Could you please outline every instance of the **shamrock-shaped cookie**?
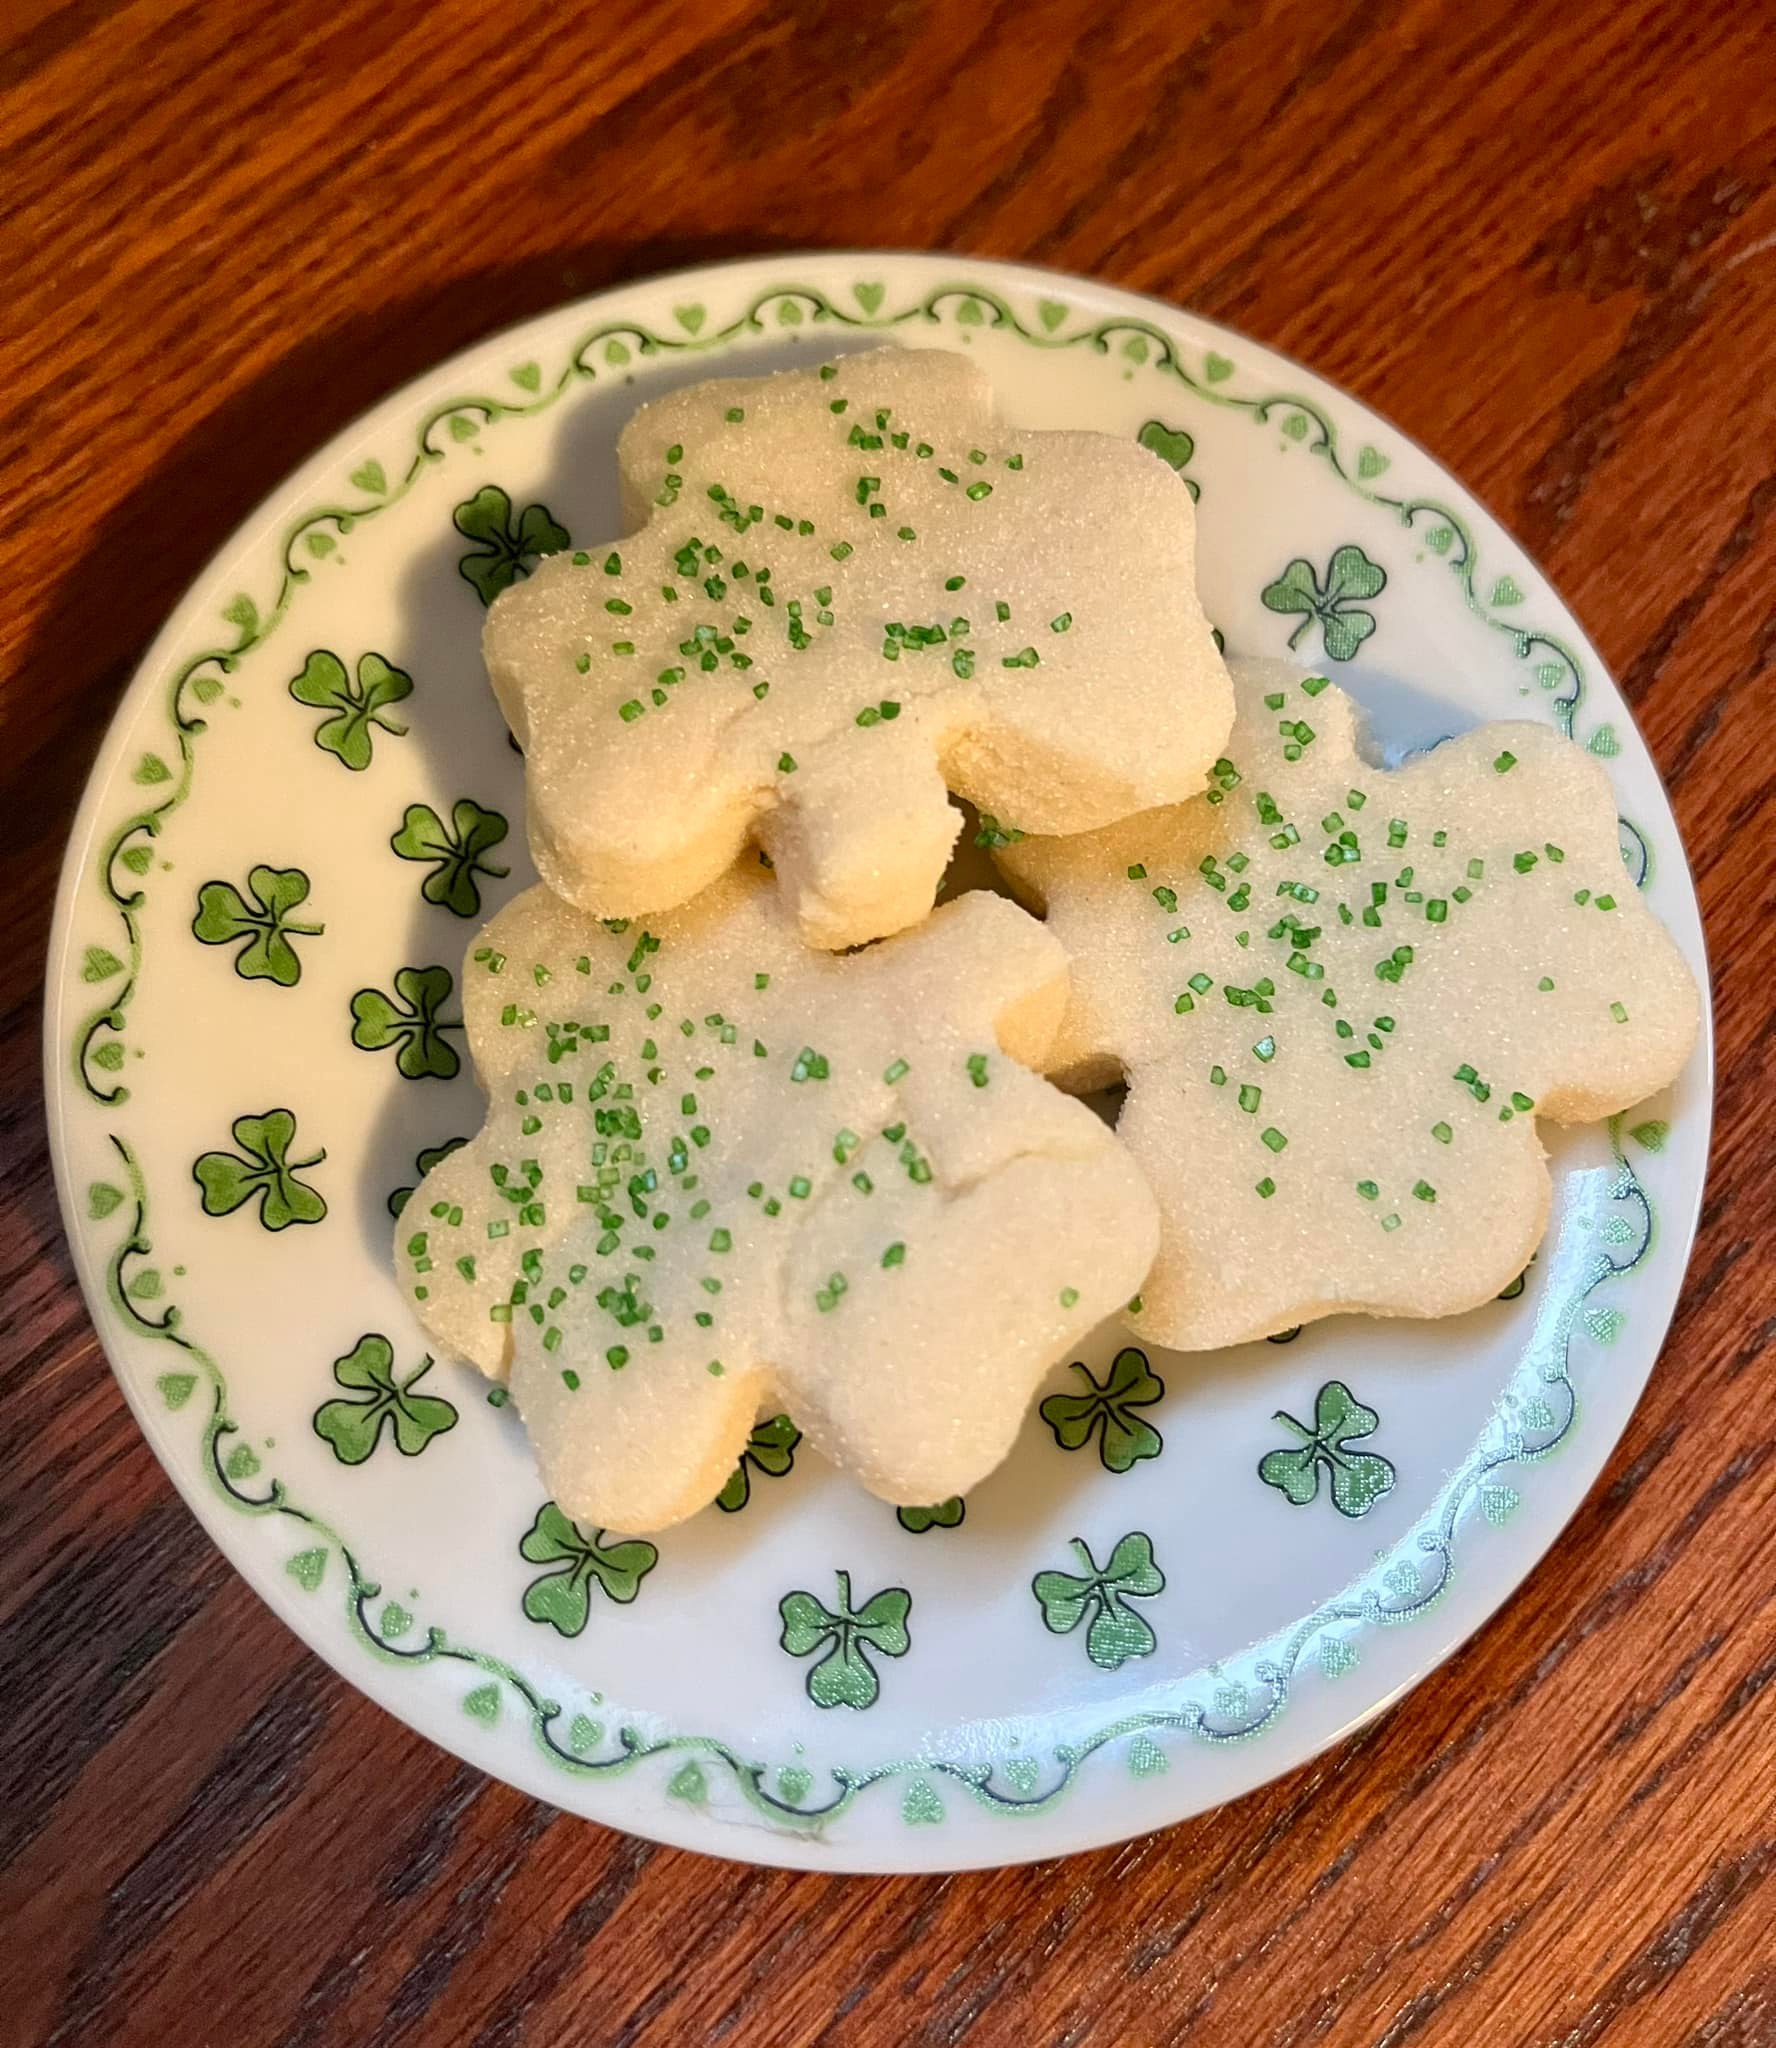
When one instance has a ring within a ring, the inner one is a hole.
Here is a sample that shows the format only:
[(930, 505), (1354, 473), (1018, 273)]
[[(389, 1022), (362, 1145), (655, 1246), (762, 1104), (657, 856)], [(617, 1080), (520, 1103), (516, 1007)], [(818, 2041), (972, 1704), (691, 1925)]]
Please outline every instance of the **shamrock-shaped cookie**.
[(484, 646), (495, 693), (527, 757), (529, 834), (540, 875), (559, 894), (600, 916), (652, 914), (685, 902), (729, 866), (750, 836), (769, 852), (807, 944), (838, 950), (914, 925), (929, 909), (960, 821), (947, 789), (1022, 831), (1078, 832), (1199, 791), (1231, 723), (1230, 684), (1194, 591), (1194, 512), (1183, 480), (1137, 443), (1095, 433), (1011, 431), (995, 422), (988, 380), (956, 355), (887, 347), (801, 373), (699, 384), (645, 406), (621, 435), (619, 457), (629, 539), (547, 559), (491, 607)]
[(757, 1416), (787, 1410), (817, 1448), (887, 1501), (941, 1501), (968, 1490), (1004, 1457), (1044, 1368), (1140, 1285), (1158, 1236), (1155, 1206), (1132, 1161), (1094, 1114), (1033, 1074), (1065, 1008), (1066, 961), (1058, 941), (1007, 899), (972, 893), (940, 908), (916, 932), (842, 959), (806, 950), (769, 876), (743, 865), (677, 913), (602, 924), (537, 887), (500, 912), (471, 947), (462, 982), (468, 1042), (491, 1101), (481, 1133), (434, 1165), (404, 1206), (396, 1231), (397, 1272), (431, 1343), (509, 1379), (553, 1497), (574, 1521), (636, 1533), (672, 1524), (714, 1498), (733, 1472)]
[(1278, 663), (1235, 663), (1236, 728), (1205, 797), (1072, 839), (1022, 842), (997, 855), (1021, 891), (1041, 905), (1072, 961), (1072, 1000), (1048, 1069), (1079, 1086), (1127, 1077), (1130, 1089), (1118, 1128), (1160, 1199), (1163, 1238), (1136, 1327), (1179, 1349), (1238, 1343), (1342, 1310), (1431, 1317), (1479, 1306), (1523, 1270), (1547, 1223), (1551, 1189), (1535, 1119), (1571, 1124), (1617, 1113), (1675, 1078), (1696, 1034), (1700, 1004), (1690, 971), (1623, 871), (1613, 793), (1599, 764), (1549, 728), (1515, 723), (1482, 727), (1384, 773), (1358, 754), (1354, 704), (1326, 680)]

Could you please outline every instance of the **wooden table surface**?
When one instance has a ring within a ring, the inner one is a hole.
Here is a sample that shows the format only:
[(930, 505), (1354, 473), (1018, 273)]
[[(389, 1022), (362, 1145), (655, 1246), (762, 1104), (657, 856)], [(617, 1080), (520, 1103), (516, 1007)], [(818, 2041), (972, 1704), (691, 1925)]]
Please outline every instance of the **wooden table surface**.
[[(0, 957), (5, 1399), (0, 1434), (0, 2043), (209, 2044), (985, 2044), (1452, 2044), (1743, 2048), (1776, 2041), (1776, 1394), (1770, 1383), (1772, 1162), (1772, 719), (1776, 656), (1776, 16), (1767, 0), (1570, 0), (1562, 8), (1406, 0), (1116, 5), (1107, 0), (605, 0), (597, 9), (373, 0), (7, 0), (0, 12), (0, 769), (9, 834)], [(1173, 298), (1296, 354), (1399, 422), (1488, 498), (1564, 589), (1622, 682), (1674, 793), (1708, 918), (1721, 1053), (1718, 1133), (1702, 1236), (1663, 1364), (1609, 1469), (1557, 1550), (1481, 1636), (1378, 1725), (1227, 1811), (1076, 1861), (936, 1880), (857, 1880), (726, 1867), (566, 1819), (426, 1745), (317, 1663), (194, 1533), (111, 1383), (60, 1240), (43, 1131), (35, 1040), (49, 901), (78, 789), (133, 662), (208, 553), (279, 476), (384, 391), (490, 330), (621, 278), (734, 252), (853, 243), (1030, 257)]]

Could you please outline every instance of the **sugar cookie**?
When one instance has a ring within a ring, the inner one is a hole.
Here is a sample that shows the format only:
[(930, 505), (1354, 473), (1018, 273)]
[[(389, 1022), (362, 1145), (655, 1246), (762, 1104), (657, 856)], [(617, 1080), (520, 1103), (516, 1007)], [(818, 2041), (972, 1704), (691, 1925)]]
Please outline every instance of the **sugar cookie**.
[(1077, 832), (1199, 791), (1232, 722), (1231, 688), (1194, 590), (1194, 511), (1184, 482), (1135, 441), (1089, 432), (1015, 432), (995, 423), (987, 378), (956, 354), (885, 347), (804, 372), (697, 384), (644, 406), (620, 436), (619, 459), (629, 539), (547, 559), (491, 607), (484, 646), (493, 687), (527, 758), (528, 829), (539, 874), (559, 895), (600, 916), (652, 914), (687, 901), (731, 864), (750, 835), (770, 852), (807, 944), (835, 950), (911, 926), (928, 912), (960, 821), (945, 788), (1028, 831)]
[(433, 1344), (509, 1381), (556, 1502), (585, 1523), (642, 1533), (677, 1521), (713, 1499), (731, 1474), (757, 1415), (787, 1408), (815, 1446), (884, 1499), (919, 1503), (961, 1494), (1000, 1462), (1047, 1365), (1138, 1287), (1157, 1241), (1157, 1210), (1135, 1166), (1097, 1117), (1034, 1074), (1065, 1008), (1066, 964), (1059, 942), (1007, 899), (976, 892), (939, 908), (918, 931), (844, 959), (807, 951), (768, 876), (743, 865), (681, 910), (642, 922), (602, 924), (536, 887), (500, 913), (473, 943), (464, 971), (465, 1027), (491, 1105), (481, 1134), (434, 1166), (404, 1207), (396, 1233), (396, 1272)]
[(1675, 1078), (1696, 1036), (1700, 1002), (1690, 970), (1623, 872), (1613, 794), (1600, 764), (1547, 727), (1515, 723), (1484, 726), (1386, 773), (1358, 755), (1354, 703), (1328, 681), (1277, 662), (1234, 663), (1238, 718), (1208, 795), (1086, 836), (1019, 843), (996, 855), (1022, 893), (1041, 905), (1073, 962), (1070, 1007), (1048, 1068), (1079, 1086), (1129, 1078), (1119, 1130), (1160, 1199), (1163, 1241), (1134, 1326), (1160, 1343), (1190, 1349), (1241, 1342), (1339, 1311), (1436, 1317), (1485, 1303), (1523, 1269), (1546, 1227), (1551, 1189), (1535, 1119), (1580, 1123), (1617, 1113)]

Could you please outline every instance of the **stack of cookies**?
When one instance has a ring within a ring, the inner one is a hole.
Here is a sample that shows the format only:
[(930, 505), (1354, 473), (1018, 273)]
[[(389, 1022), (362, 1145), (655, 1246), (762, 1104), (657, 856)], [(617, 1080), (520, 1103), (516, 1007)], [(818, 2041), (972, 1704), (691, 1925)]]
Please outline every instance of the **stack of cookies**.
[[(1686, 1059), (1700, 1009), (1689, 970), (1622, 873), (1612, 793), (1598, 764), (1541, 726), (1489, 726), (1386, 774), (1361, 756), (1353, 703), (1325, 679), (1271, 663), (1223, 663), (1195, 592), (1193, 500), (1180, 478), (1133, 442), (1000, 426), (983, 376), (951, 354), (883, 349), (793, 375), (699, 384), (642, 409), (619, 442), (627, 538), (545, 561), (489, 612), (485, 652), (496, 695), (526, 755), (530, 844), (542, 879), (476, 936), (464, 971), (467, 1035), (490, 1105), (481, 1134), (437, 1165), (402, 1212), (396, 1267), (432, 1343), (509, 1384), (556, 1502), (585, 1523), (642, 1533), (678, 1522), (715, 1498), (759, 1417), (786, 1407), (817, 1449), (883, 1499), (919, 1504), (967, 1492), (1003, 1459), (1046, 1370), (1110, 1313), (1181, 1349), (1241, 1343), (1332, 1312), (1449, 1315), (1486, 1301), (1521, 1270), (1546, 1226), (1551, 1188), (1535, 1124), (1607, 1117), (1666, 1084)], [(987, 891), (939, 899), (962, 820), (961, 796), (1026, 909)], [(1126, 1079), (1129, 1094), (1115, 1132), (1073, 1094)]]

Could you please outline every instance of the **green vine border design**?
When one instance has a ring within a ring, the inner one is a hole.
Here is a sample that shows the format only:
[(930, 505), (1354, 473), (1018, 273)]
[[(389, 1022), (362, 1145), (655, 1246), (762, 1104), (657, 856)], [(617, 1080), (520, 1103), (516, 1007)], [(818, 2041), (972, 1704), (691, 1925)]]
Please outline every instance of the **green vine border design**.
[[(1476, 587), (1478, 552), (1468, 524), (1451, 506), (1372, 489), (1363, 455), (1347, 465), (1334, 422), (1313, 401), (1285, 392), (1253, 397), (1217, 388), (1233, 367), (1210, 353), (1199, 376), (1170, 335), (1150, 321), (1125, 315), (1067, 332), (1067, 305), (1039, 297), (1033, 326), (1002, 295), (975, 284), (942, 285), (902, 310), (881, 313), (882, 286), (854, 284), (860, 311), (852, 314), (818, 288), (791, 282), (762, 289), (732, 321), (706, 333), (702, 306), (676, 309), (682, 334), (659, 333), (635, 320), (608, 321), (585, 334), (546, 389), (534, 363), (508, 372), (525, 399), (479, 393), (437, 404), (420, 420), (411, 454), (392, 484), (381, 462), (367, 458), (350, 474), (360, 502), (330, 502), (305, 513), (284, 531), (275, 596), (265, 609), (243, 591), (221, 611), (237, 637), (184, 659), (165, 686), (164, 703), (177, 769), (145, 752), (133, 776), (139, 787), (167, 791), (132, 811), (100, 844), (96, 880), (123, 929), (123, 986), (84, 1016), (71, 1041), (73, 1075), (90, 1102), (116, 1109), (129, 1100), (127, 1085), (94, 1077), (97, 1042), (119, 1046), (143, 965), (140, 914), (146, 893), (117, 874), (131, 848), (149, 849), (191, 794), (204, 713), (242, 663), (273, 636), (314, 574), (299, 556), (321, 561), (360, 524), (395, 507), (450, 450), (504, 420), (535, 417), (599, 373), (595, 352), (613, 369), (637, 355), (712, 353), (734, 340), (815, 322), (880, 333), (917, 320), (1008, 330), (1040, 349), (1086, 348), (1152, 365), (1201, 402), (1242, 412), (1261, 425), (1279, 416), (1308, 422), (1306, 445), (1358, 496), (1393, 513), (1407, 531), (1435, 519), (1461, 546), (1448, 560), (1474, 613), (1511, 639), (1518, 660), (1541, 654), (1560, 668), (1552, 710), (1569, 737), (1585, 685), (1578, 655), (1558, 636), (1503, 620)], [(1222, 1686), (1213, 1700), (1126, 1715), (1052, 1752), (1058, 1776), (1044, 1787), (1033, 1759), (970, 1766), (934, 1756), (890, 1761), (859, 1771), (832, 1766), (833, 1796), (810, 1808), (780, 1788), (811, 1775), (794, 1765), (778, 1769), (779, 1792), (767, 1788), (768, 1765), (745, 1759), (718, 1738), (677, 1734), (653, 1739), (621, 1726), (612, 1755), (584, 1755), (558, 1732), (567, 1710), (504, 1659), (454, 1642), (435, 1624), (410, 1648), (388, 1638), (369, 1611), (382, 1590), (332, 1524), (290, 1498), (275, 1475), (258, 1493), (243, 1485), (240, 1424), (229, 1413), (226, 1378), (213, 1356), (184, 1330), (176, 1304), (149, 1314), (130, 1290), (129, 1265), (151, 1255), (147, 1180), (127, 1139), (107, 1133), (129, 1182), (130, 1224), (106, 1264), (108, 1299), (126, 1329), (176, 1348), (209, 1393), (200, 1457), (208, 1483), (238, 1513), (291, 1518), (344, 1563), (349, 1628), (366, 1650), (393, 1666), (455, 1661), (517, 1695), (538, 1749), (556, 1766), (585, 1779), (619, 1776), (661, 1755), (689, 1754), (670, 1785), (678, 1792), (698, 1756), (723, 1766), (746, 1801), (771, 1824), (814, 1831), (843, 1815), (868, 1788), (891, 1779), (912, 1779), (902, 1811), (909, 1823), (942, 1817), (927, 1778), (948, 1778), (995, 1814), (1038, 1814), (1052, 1809), (1094, 1753), (1133, 1736), (1131, 1768), (1163, 1768), (1138, 1756), (1148, 1730), (1174, 1730), (1217, 1745), (1256, 1737), (1280, 1717), (1302, 1652), (1339, 1622), (1391, 1626), (1423, 1615), (1448, 1591), (1456, 1530), (1489, 1475), (1504, 1465), (1545, 1459), (1571, 1434), (1579, 1411), (1567, 1367), (1572, 1327), (1591, 1292), (1638, 1266), (1654, 1237), (1652, 1205), (1624, 1156), (1613, 1124), (1619, 1198), (1635, 1202), (1645, 1225), (1628, 1257), (1604, 1257), (1561, 1315), (1560, 1359), (1542, 1383), (1563, 1390), (1564, 1409), (1539, 1433), (1495, 1423), (1413, 1534), (1387, 1554), (1403, 1557), (1410, 1542), (1440, 1566), (1427, 1589), (1414, 1566), (1415, 1598), (1370, 1586), (1309, 1616), (1250, 1673), (1265, 1694), (1252, 1712), (1244, 1685)]]
[(547, 387), (536, 363), (521, 364), (507, 374), (528, 399), (481, 393), (439, 403), (420, 419), (412, 452), (392, 484), (381, 461), (369, 457), (350, 473), (361, 501), (323, 503), (286, 529), (279, 549), (279, 582), (268, 608), (243, 591), (222, 608), (223, 621), (237, 630), (233, 645), (206, 649), (183, 660), (164, 689), (176, 771), (149, 751), (134, 772), (139, 787), (171, 786), (159, 800), (133, 811), (103, 842), (96, 862), (99, 887), (121, 925), (123, 984), (84, 1016), (73, 1037), (73, 1076), (91, 1101), (111, 1107), (128, 1101), (127, 1085), (94, 1077), (94, 1052), (115, 1047), (112, 1062), (98, 1061), (101, 1073), (121, 1070), (122, 1034), (142, 968), (140, 914), (146, 892), (119, 878), (119, 864), (132, 848), (150, 848), (193, 787), (197, 742), (209, 726), (203, 711), (245, 660), (273, 637), (314, 572), (299, 556), (321, 561), (360, 525), (393, 509), (449, 451), (448, 443), (469, 441), (503, 420), (535, 417), (601, 374), (593, 355), (603, 353), (605, 370), (619, 370), (636, 355), (711, 353), (738, 339), (823, 323), (880, 333), (920, 320), (1009, 331), (1038, 349), (1116, 351), (1136, 365), (1150, 364), (1201, 403), (1245, 413), (1256, 423), (1306, 421), (1302, 444), (1360, 497), (1393, 513), (1408, 532), (1425, 523), (1450, 530), (1448, 562), (1471, 609), (1490, 627), (1510, 637), (1517, 659), (1558, 672), (1548, 683), (1556, 723), (1570, 738), (1585, 683), (1578, 655), (1560, 636), (1505, 619), (1477, 588), (1478, 549), (1468, 524), (1454, 509), (1433, 498), (1403, 498), (1373, 487), (1364, 469), (1377, 458), (1368, 444), (1348, 463), (1335, 424), (1314, 401), (1286, 391), (1253, 397), (1218, 388), (1233, 367), (1211, 352), (1200, 375), (1185, 359), (1177, 342), (1155, 323), (1128, 314), (1066, 332), (1067, 306), (1059, 299), (1038, 298), (1034, 325), (992, 289), (964, 283), (941, 286), (899, 311), (883, 312), (880, 284), (854, 284), (859, 312), (849, 312), (816, 287), (789, 282), (760, 291), (734, 320), (707, 332), (702, 305), (678, 308), (679, 334), (660, 333), (636, 320), (607, 321), (585, 334)]

